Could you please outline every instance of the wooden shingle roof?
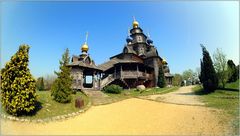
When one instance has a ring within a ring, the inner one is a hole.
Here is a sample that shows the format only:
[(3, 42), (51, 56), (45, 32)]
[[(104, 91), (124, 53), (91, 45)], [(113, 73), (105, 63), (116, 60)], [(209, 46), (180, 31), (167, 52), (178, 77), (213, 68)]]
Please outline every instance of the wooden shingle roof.
[(77, 66), (89, 68), (95, 69), (99, 69), (96, 65), (92, 64), (83, 63), (82, 61), (76, 61), (78, 62), (73, 62), (68, 65), (69, 66)]
[(173, 77), (173, 75), (169, 73), (164, 73), (164, 76), (167, 77)]
[(116, 58), (113, 58), (106, 62), (100, 65), (98, 65), (98, 68), (104, 71), (108, 70), (109, 69), (115, 65), (115, 64), (122, 63), (143, 63), (135, 60), (127, 59), (121, 59), (114, 57)]
[[(79, 60), (81, 58), (78, 56), (74, 56), (72, 57), (76, 59), (69, 64), (67, 65), (71, 67), (74, 66), (76, 66), (81, 67), (93, 69), (97, 70), (102, 71), (102, 70), (98, 68), (95, 64), (93, 60), (91, 60), (92, 59), (88, 56), (85, 56), (83, 59)], [(90, 62), (86, 62), (85, 59), (87, 58), (91, 59), (90, 60)]]

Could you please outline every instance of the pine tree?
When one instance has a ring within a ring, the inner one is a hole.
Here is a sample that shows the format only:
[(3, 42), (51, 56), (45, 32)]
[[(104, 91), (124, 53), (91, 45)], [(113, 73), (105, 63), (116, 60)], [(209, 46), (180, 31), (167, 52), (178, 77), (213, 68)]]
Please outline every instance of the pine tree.
[(239, 79), (239, 66), (240, 65), (236, 66), (237, 75), (237, 79)]
[(165, 87), (166, 83), (165, 82), (165, 78), (163, 68), (161, 65), (159, 68), (158, 82), (158, 86), (161, 88)]
[(71, 69), (68, 66), (67, 68), (67, 64), (69, 64), (70, 57), (69, 56), (69, 51), (67, 48), (65, 52), (62, 56), (62, 60), (60, 62), (60, 72), (55, 72), (56, 76), (57, 74), (57, 78), (54, 82), (51, 89), (51, 94), (54, 100), (61, 103), (66, 103), (71, 101), (71, 93), (73, 92), (71, 88), (72, 80), (72, 78), (70, 74)]
[(228, 60), (227, 62), (228, 68), (228, 82), (234, 82), (238, 79), (238, 75), (237, 68), (233, 61), (232, 60)]
[(39, 91), (45, 90), (44, 89), (44, 81), (43, 77), (39, 77), (37, 80), (36, 86)]
[(2, 98), (1, 99), (2, 105), (9, 114), (14, 115), (16, 116), (25, 114), (25, 115), (34, 111), (36, 106), (36, 82), (34, 78), (32, 76), (28, 67), (29, 57), (28, 55), (30, 46), (26, 45), (21, 45), (16, 53), (11, 58), (11, 59), (5, 66), (1, 71), (1, 94)]
[(201, 83), (203, 83), (204, 78), (205, 80), (205, 75), (203, 69), (204, 69), (203, 66), (203, 62), (201, 58), (200, 61), (200, 73), (199, 78)]
[(200, 78), (204, 88), (204, 90), (206, 93), (213, 92), (218, 86), (218, 80), (215, 70), (213, 66), (213, 63), (208, 51), (206, 49), (203, 45), (201, 45), (203, 53), (203, 59), (201, 61), (201, 74)]

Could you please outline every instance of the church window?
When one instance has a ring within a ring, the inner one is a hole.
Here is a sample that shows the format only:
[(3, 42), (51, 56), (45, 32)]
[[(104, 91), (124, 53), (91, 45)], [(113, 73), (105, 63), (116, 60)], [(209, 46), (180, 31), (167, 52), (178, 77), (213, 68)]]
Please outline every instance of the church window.
[(147, 52), (151, 51), (150, 50), (149, 46), (148, 48), (147, 46)]
[(141, 42), (142, 40), (140, 36), (138, 38), (138, 42)]
[(126, 47), (124, 49), (124, 53), (128, 53), (128, 51)]

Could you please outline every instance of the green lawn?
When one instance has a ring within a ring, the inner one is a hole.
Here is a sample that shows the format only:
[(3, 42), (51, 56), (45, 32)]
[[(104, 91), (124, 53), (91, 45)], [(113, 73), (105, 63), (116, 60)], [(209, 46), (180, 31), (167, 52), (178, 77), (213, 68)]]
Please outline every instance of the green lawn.
[[(56, 116), (60, 115), (64, 115), (69, 113), (76, 112), (80, 109), (76, 108), (75, 107), (75, 98), (80, 97), (84, 99), (85, 106), (82, 108), (86, 108), (85, 107), (89, 101), (88, 97), (84, 94), (81, 92), (77, 92), (77, 93), (72, 95), (72, 101), (69, 103), (64, 104), (56, 102), (57, 101), (52, 100), (50, 93), (50, 91), (37, 91), (38, 97), (37, 99), (41, 106), (40, 107), (39, 111), (37, 111), (35, 115), (31, 116), (22, 116), (18, 118), (35, 119), (42, 119)], [(2, 114), (7, 114), (2, 107), (1, 113), (2, 112), (4, 113)]]
[[(231, 119), (232, 117), (232, 124), (234, 128), (234, 134), (239, 134), (239, 95), (239, 91), (236, 90), (239, 88), (239, 79), (237, 82), (231, 83), (226, 85), (226, 89), (222, 90), (222, 89), (215, 90), (215, 92), (209, 94), (205, 94), (201, 93), (202, 89), (202, 87), (200, 86), (196, 86), (194, 89), (195, 93), (200, 96), (200, 98), (206, 105), (207, 106), (223, 110), (228, 116), (229, 114)], [(231, 90), (227, 90), (228, 87)]]
[(238, 80), (235, 82), (226, 84), (225, 88), (228, 89), (228, 88), (233, 89), (239, 89), (239, 80)]
[(164, 88), (147, 88), (146, 90), (142, 91), (138, 91), (135, 89), (123, 90), (120, 94), (104, 93), (106, 94), (112, 98), (115, 99), (121, 99), (119, 100), (133, 97), (142, 96), (150, 95), (159, 94), (163, 94), (175, 91), (180, 87), (172, 87), (168, 88), (166, 87)]

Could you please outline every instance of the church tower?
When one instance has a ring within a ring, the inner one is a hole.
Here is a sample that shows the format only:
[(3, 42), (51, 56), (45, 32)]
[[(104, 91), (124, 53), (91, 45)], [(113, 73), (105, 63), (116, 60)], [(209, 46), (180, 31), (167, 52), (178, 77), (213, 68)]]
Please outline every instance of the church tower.
[(127, 41), (127, 45), (133, 50), (133, 52), (139, 56), (144, 57), (146, 56), (147, 47), (146, 43), (147, 39), (147, 37), (143, 32), (143, 30), (139, 27), (139, 23), (135, 20), (135, 17), (134, 20), (132, 24), (132, 30), (131, 28), (130, 33), (126, 40)]
[(129, 32), (128, 36), (126, 40), (127, 44), (125, 46), (123, 50), (123, 53), (133, 53), (137, 55), (143, 59), (145, 64), (150, 66), (154, 68), (154, 76), (155, 86), (157, 86), (158, 78), (159, 67), (163, 66), (162, 65), (162, 59), (158, 54), (157, 50), (153, 44), (153, 42), (150, 38), (150, 35), (146, 36), (143, 32), (143, 31), (139, 26), (138, 20), (137, 22), (135, 18), (134, 19), (132, 24), (132, 28)]
[(84, 43), (81, 47), (81, 54), (76, 56), (77, 55), (73, 55), (71, 62), (68, 66), (71, 67), (71, 75), (73, 78), (72, 88), (76, 90), (89, 89), (99, 89), (100, 87), (100, 75), (101, 71), (102, 70), (98, 69), (93, 60), (88, 53), (89, 47), (87, 43), (88, 33), (87, 31), (86, 35), (86, 39)]
[(158, 53), (156, 49), (153, 44), (153, 42), (150, 38), (149, 33), (147, 37), (143, 32), (143, 30), (139, 27), (139, 23), (137, 22), (135, 18), (132, 24), (132, 28), (131, 30), (127, 30), (129, 31), (126, 40), (127, 43), (124, 48), (123, 53), (133, 53), (144, 58), (152, 56), (158, 56)]

